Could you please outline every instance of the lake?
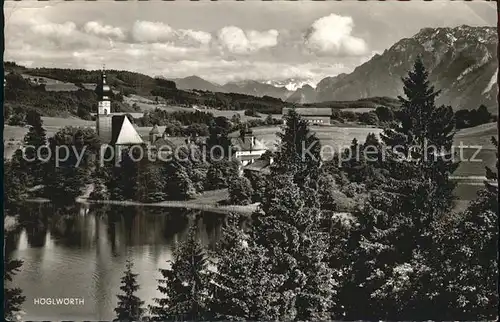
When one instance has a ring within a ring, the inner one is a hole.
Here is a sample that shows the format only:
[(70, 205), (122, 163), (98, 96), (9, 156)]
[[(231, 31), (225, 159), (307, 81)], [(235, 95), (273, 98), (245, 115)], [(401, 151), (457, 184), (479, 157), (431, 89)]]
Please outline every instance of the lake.
[[(6, 251), (14, 257), (24, 261), (21, 271), (15, 276), (14, 283), (23, 290), (26, 300), (23, 306), (25, 320), (113, 320), (120, 284), (120, 279), (125, 268), (125, 262), (129, 257), (134, 263), (134, 271), (140, 274), (138, 280), (141, 288), (137, 294), (148, 304), (152, 304), (152, 299), (161, 295), (156, 289), (156, 279), (160, 278), (159, 268), (168, 268), (175, 242), (185, 238), (189, 224), (195, 221), (198, 225), (200, 241), (209, 248), (213, 248), (220, 235), (220, 228), (225, 215), (180, 209), (165, 209), (142, 207), (122, 207), (116, 206), (90, 209), (84, 206), (78, 206), (62, 209), (49, 204), (32, 204), (22, 212), (20, 229), (8, 234), (5, 241)], [(76, 298), (83, 299), (83, 305), (42, 305), (34, 303), (36, 298)]]

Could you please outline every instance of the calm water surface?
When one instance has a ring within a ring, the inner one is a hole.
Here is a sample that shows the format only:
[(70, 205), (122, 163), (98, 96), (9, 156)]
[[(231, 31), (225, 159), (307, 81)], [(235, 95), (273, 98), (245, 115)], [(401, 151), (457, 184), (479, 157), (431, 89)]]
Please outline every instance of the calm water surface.
[[(209, 248), (213, 248), (220, 234), (220, 228), (225, 215), (179, 209), (158, 209), (139, 207), (112, 207), (88, 209), (81, 206), (62, 208), (47, 204), (38, 204), (27, 207), (21, 214), (21, 227), (16, 231), (6, 236), (6, 251), (24, 261), (21, 271), (15, 278), (15, 284), (21, 288), (26, 298), (23, 308), (25, 312), (24, 320), (110, 320), (114, 318), (114, 310), (117, 302), (116, 295), (119, 291), (120, 281), (128, 258), (133, 259), (135, 271), (140, 274), (138, 279), (141, 288), (137, 294), (148, 304), (152, 304), (152, 298), (160, 296), (156, 289), (156, 279), (160, 278), (159, 268), (167, 268), (175, 242), (185, 238), (189, 224), (194, 221), (198, 223), (200, 241)], [(84, 304), (68, 306), (60, 305), (54, 306), (34, 304), (34, 298), (84, 298)]]

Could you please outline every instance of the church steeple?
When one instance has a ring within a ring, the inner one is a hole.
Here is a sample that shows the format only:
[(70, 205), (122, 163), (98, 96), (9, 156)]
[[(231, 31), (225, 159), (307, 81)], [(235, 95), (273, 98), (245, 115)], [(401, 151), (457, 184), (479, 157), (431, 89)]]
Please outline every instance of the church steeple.
[(101, 72), (101, 76), (99, 82), (96, 87), (96, 94), (98, 94), (99, 98), (99, 100), (110, 100), (111, 94), (111, 89), (107, 82), (107, 78), (106, 73), (104, 67)]
[(97, 90), (99, 97), (98, 115), (106, 115), (111, 113), (111, 103), (110, 105), (111, 90), (110, 86), (107, 83), (106, 74), (104, 70), (103, 70), (101, 74), (101, 78), (100, 82), (97, 87)]
[(96, 118), (96, 128), (97, 134), (100, 138), (102, 143), (109, 143), (111, 139), (112, 130), (112, 126), (111, 97), (111, 88), (107, 83), (106, 74), (103, 68), (101, 73), (101, 77), (100, 81), (96, 87), (96, 92), (99, 98), (98, 104), (98, 108)]

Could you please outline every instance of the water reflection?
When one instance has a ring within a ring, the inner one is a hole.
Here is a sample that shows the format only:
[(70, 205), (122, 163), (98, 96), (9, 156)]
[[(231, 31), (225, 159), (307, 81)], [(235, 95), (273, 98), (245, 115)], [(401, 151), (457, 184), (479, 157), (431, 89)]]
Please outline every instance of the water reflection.
[[(22, 270), (17, 276), (15, 281), (22, 289), (27, 298), (23, 308), (26, 312), (25, 319), (38, 320), (109, 320), (114, 317), (113, 310), (116, 305), (116, 295), (119, 291), (120, 280), (127, 258), (131, 258), (139, 275), (140, 290), (138, 295), (151, 304), (151, 298), (159, 296), (156, 287), (156, 279), (159, 278), (158, 268), (167, 266), (166, 261), (171, 258), (174, 243), (185, 238), (189, 224), (197, 223), (200, 241), (212, 249), (220, 235), (220, 227), (223, 220), (223, 215), (190, 210), (120, 206), (111, 206), (92, 208), (77, 206), (61, 208), (48, 204), (33, 204), (20, 211), (20, 228), (5, 237), (6, 251), (24, 261)], [(79, 306), (43, 306), (32, 303), (35, 298), (50, 298), (67, 297), (83, 298), (86, 304)]]

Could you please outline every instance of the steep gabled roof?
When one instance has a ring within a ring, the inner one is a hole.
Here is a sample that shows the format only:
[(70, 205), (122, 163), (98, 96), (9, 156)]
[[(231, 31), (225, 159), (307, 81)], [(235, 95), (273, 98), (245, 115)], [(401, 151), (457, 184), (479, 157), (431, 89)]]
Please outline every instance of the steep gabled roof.
[(267, 147), (261, 142), (258, 139), (254, 139), (254, 144), (252, 148), (252, 144), (251, 137), (241, 137), (231, 138), (231, 142), (234, 147), (239, 151), (248, 151), (263, 150), (267, 150)]
[(130, 121), (126, 115), (116, 115), (112, 117), (112, 135), (110, 145), (128, 145), (143, 144), (143, 141)]
[(263, 159), (259, 159), (243, 167), (243, 170), (255, 171), (265, 173), (267, 174), (270, 173), (270, 167), (271, 163), (270, 160)]

